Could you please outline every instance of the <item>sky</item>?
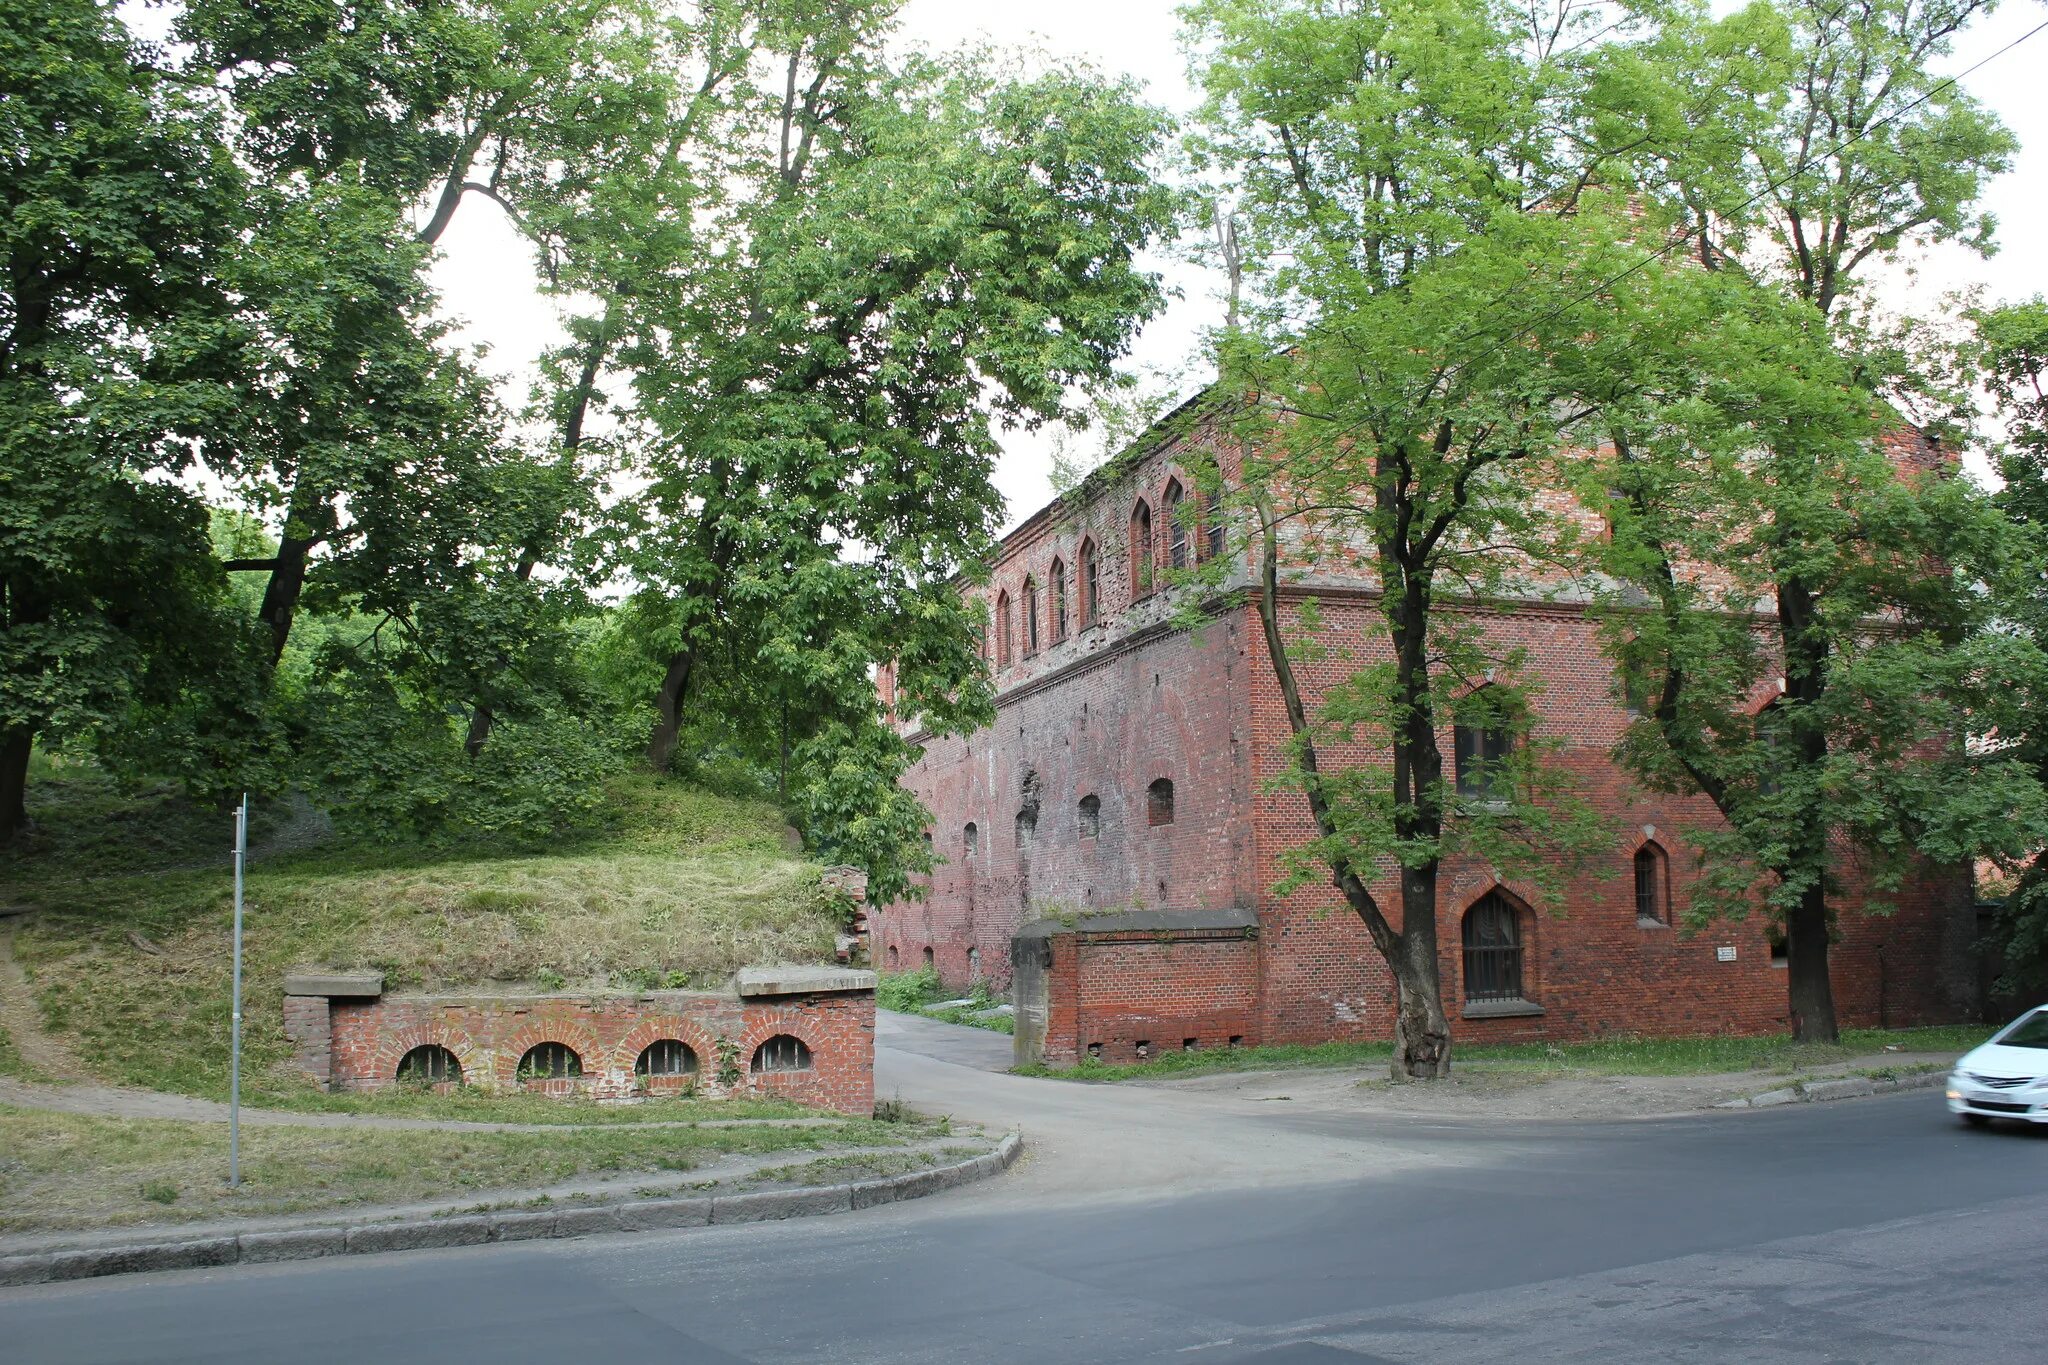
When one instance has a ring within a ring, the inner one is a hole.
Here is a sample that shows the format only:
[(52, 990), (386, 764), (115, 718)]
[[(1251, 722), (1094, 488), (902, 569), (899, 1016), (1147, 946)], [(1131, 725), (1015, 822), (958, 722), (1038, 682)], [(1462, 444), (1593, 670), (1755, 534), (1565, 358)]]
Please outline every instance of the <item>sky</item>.
[[(1998, 56), (1993, 55), (2048, 17), (2048, 5), (2010, 1), (1962, 35), (1940, 69), (1954, 75), (1992, 58), (1962, 81), (1964, 88), (1991, 107), (2017, 135), (2022, 147), (2011, 171), (1992, 184), (1983, 202), (2000, 224), (1998, 253), (1987, 259), (1958, 248), (1941, 249), (1909, 271), (1888, 273), (1880, 286), (1900, 310), (1926, 310), (1951, 291), (1979, 286), (1991, 302), (2048, 293), (2048, 81), (2048, 32)], [(999, 5), (973, 0), (910, 0), (903, 13), (899, 42), (942, 50), (986, 42), (1085, 60), (1110, 73), (1130, 75), (1144, 84), (1148, 97), (1178, 114), (1189, 113), (1196, 104), (1177, 37), (1176, 0), (1044, 0)], [(489, 368), (522, 389), (535, 357), (561, 336), (553, 306), (526, 285), (533, 273), (527, 248), (487, 202), (471, 199), (446, 234), (435, 280), (465, 342), (490, 346)], [(1187, 371), (1199, 379), (1203, 332), (1222, 319), (1218, 281), (1200, 268), (1162, 256), (1154, 262), (1178, 297), (1138, 338), (1126, 366), (1143, 375)], [(995, 483), (1007, 501), (1006, 530), (1051, 499), (1055, 433), (1006, 431)], [(1088, 438), (1069, 438), (1075, 454), (1088, 452)]]

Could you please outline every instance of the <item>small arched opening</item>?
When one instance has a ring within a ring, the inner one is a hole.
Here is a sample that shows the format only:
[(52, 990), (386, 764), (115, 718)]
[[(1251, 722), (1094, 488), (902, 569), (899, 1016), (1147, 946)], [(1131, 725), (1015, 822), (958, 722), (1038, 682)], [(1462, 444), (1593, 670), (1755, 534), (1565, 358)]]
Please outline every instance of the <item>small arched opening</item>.
[(1668, 886), (1668, 859), (1661, 848), (1653, 842), (1646, 843), (1636, 851), (1633, 861), (1635, 911), (1639, 923), (1661, 924), (1669, 922), (1670, 914)]
[(566, 1044), (556, 1041), (545, 1041), (530, 1048), (521, 1056), (516, 1075), (521, 1082), (573, 1079), (584, 1075), (580, 1055)]
[(1128, 576), (1133, 600), (1152, 592), (1154, 551), (1151, 508), (1141, 498), (1136, 504), (1131, 516), (1128, 542), (1129, 568)]
[(678, 1039), (668, 1038), (654, 1041), (641, 1051), (635, 1063), (634, 1070), (636, 1075), (645, 1077), (680, 1076), (698, 1073), (700, 1064), (697, 1055), (687, 1044)]
[(1148, 824), (1154, 827), (1173, 824), (1175, 819), (1174, 786), (1170, 779), (1160, 777), (1150, 784), (1147, 791), (1147, 808)]
[(811, 1070), (813, 1066), (812, 1052), (802, 1040), (790, 1034), (778, 1034), (764, 1041), (755, 1051), (750, 1068), (755, 1074), (803, 1071)]
[(451, 1049), (439, 1044), (424, 1044), (410, 1049), (401, 1059), (396, 1070), (396, 1079), (403, 1084), (420, 1085), (460, 1084), (463, 1079), (461, 1063)]

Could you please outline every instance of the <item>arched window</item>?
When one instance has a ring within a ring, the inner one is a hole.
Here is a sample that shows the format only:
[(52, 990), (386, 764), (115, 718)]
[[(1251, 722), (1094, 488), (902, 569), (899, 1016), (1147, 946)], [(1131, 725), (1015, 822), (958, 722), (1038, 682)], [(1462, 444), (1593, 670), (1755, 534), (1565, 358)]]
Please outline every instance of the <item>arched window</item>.
[(1038, 604), (1038, 591), (1035, 579), (1028, 575), (1024, 582), (1022, 603), (1024, 648), (1026, 655), (1035, 654), (1039, 647)]
[(518, 1064), (517, 1074), (520, 1080), (541, 1080), (574, 1078), (583, 1075), (580, 1055), (565, 1044), (551, 1041), (540, 1043), (527, 1050)]
[(1152, 826), (1168, 825), (1174, 823), (1174, 790), (1172, 780), (1161, 778), (1153, 781), (1148, 787), (1147, 800), (1148, 824)]
[(1008, 667), (1012, 657), (1012, 641), (1010, 600), (1006, 592), (999, 592), (996, 601), (996, 662), (999, 667)]
[(967, 952), (967, 959), (969, 982), (978, 981), (981, 975), (978, 947), (970, 946)]
[(1515, 910), (1497, 893), (1489, 893), (1469, 909), (1464, 917), (1462, 934), (1465, 999), (1469, 1002), (1523, 999), (1522, 948)]
[(1100, 798), (1091, 794), (1082, 797), (1078, 805), (1079, 833), (1084, 837), (1097, 837), (1101, 831)]
[(1635, 852), (1633, 863), (1636, 914), (1640, 922), (1661, 923), (1668, 920), (1667, 861), (1662, 850), (1653, 843), (1647, 843)]
[(899, 951), (897, 946), (892, 944), (887, 948), (887, 958), (890, 969), (893, 970), (897, 968), (899, 961)]
[(1021, 851), (1029, 848), (1034, 841), (1038, 806), (1034, 805), (1020, 810), (1015, 819), (1015, 834), (1017, 848)]
[(688, 1045), (678, 1039), (659, 1039), (643, 1049), (636, 1060), (634, 1070), (637, 1076), (676, 1076), (696, 1073), (699, 1069), (699, 1058)]
[(1207, 544), (1207, 555), (1211, 558), (1219, 557), (1225, 552), (1226, 530), (1222, 513), (1220, 490), (1207, 493), (1205, 497), (1205, 536)]
[(1066, 573), (1063, 560), (1055, 558), (1052, 563), (1049, 576), (1050, 639), (1055, 643), (1065, 638), (1067, 631)]
[(1491, 688), (1480, 688), (1466, 699), (1465, 707), (1471, 719), (1454, 727), (1454, 774), (1455, 790), (1459, 796), (1486, 802), (1506, 801), (1511, 794), (1511, 782), (1503, 767), (1513, 750), (1513, 736), (1489, 695)]
[(1079, 624), (1085, 629), (1098, 623), (1100, 612), (1099, 577), (1096, 549), (1092, 540), (1084, 540), (1079, 549), (1077, 558), (1080, 598)]
[(755, 1073), (802, 1071), (810, 1070), (813, 1064), (811, 1051), (802, 1040), (787, 1034), (778, 1034), (763, 1042), (754, 1052), (750, 1070)]
[(1130, 592), (1134, 600), (1150, 593), (1153, 585), (1153, 561), (1152, 516), (1150, 506), (1141, 498), (1132, 511), (1128, 543)]
[(974, 822), (968, 822), (963, 828), (963, 850), (970, 857), (978, 851), (978, 828)]
[(461, 1084), (463, 1077), (460, 1061), (449, 1048), (437, 1044), (425, 1044), (411, 1049), (401, 1058), (396, 1071), (396, 1078), (399, 1082), (427, 1085), (449, 1082)]
[(922, 949), (921, 956), (921, 963), (923, 967), (930, 968), (934, 966), (934, 951), (931, 946), (926, 946)]
[(1183, 488), (1177, 479), (1167, 485), (1162, 504), (1163, 512), (1167, 519), (1168, 555), (1170, 566), (1176, 570), (1187, 569), (1189, 561), (1188, 529), (1182, 517)]

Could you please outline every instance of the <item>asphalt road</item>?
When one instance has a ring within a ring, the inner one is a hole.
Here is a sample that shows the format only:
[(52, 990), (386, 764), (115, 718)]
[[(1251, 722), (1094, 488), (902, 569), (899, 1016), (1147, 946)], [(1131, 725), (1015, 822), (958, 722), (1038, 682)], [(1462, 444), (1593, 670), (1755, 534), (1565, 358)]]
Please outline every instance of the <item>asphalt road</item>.
[(2048, 1133), (1957, 1127), (1932, 1091), (1748, 1113), (1604, 1124), (1494, 1124), (1375, 1118), (1270, 1105), (1220, 1114), (1201, 1158), (1202, 1098), (975, 1074), (974, 1044), (898, 1034), (886, 1072), (913, 1092), (958, 1085), (966, 1107), (1041, 1105), (1049, 1144), (1003, 1180), (912, 1204), (802, 1222), (160, 1275), (0, 1292), (0, 1362), (79, 1361), (680, 1361), (1264, 1362), (1273, 1365), (1390, 1361), (2040, 1361), (2048, 1358)]

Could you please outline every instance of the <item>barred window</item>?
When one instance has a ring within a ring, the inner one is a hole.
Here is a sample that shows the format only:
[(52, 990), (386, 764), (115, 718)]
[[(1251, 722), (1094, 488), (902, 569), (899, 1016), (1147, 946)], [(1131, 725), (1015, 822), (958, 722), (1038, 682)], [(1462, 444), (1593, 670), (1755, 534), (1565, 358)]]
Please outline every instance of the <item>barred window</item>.
[(634, 1069), (638, 1076), (667, 1076), (693, 1074), (699, 1070), (699, 1058), (688, 1045), (677, 1039), (661, 1039), (652, 1043), (639, 1054)]
[(427, 1044), (412, 1048), (400, 1059), (395, 1076), (399, 1081), (423, 1084), (447, 1082), (461, 1083), (463, 1076), (460, 1061), (449, 1048), (437, 1044)]
[(581, 1060), (578, 1053), (563, 1043), (550, 1041), (535, 1045), (522, 1056), (518, 1066), (518, 1076), (523, 1080), (562, 1079), (580, 1077), (583, 1073)]
[(761, 1044), (753, 1056), (751, 1070), (756, 1073), (811, 1070), (813, 1063), (811, 1051), (803, 1041), (792, 1035), (782, 1034), (770, 1038)]
[(1488, 893), (1465, 914), (1462, 933), (1465, 997), (1468, 1002), (1523, 999), (1523, 959), (1517, 919), (1513, 908), (1497, 893)]

